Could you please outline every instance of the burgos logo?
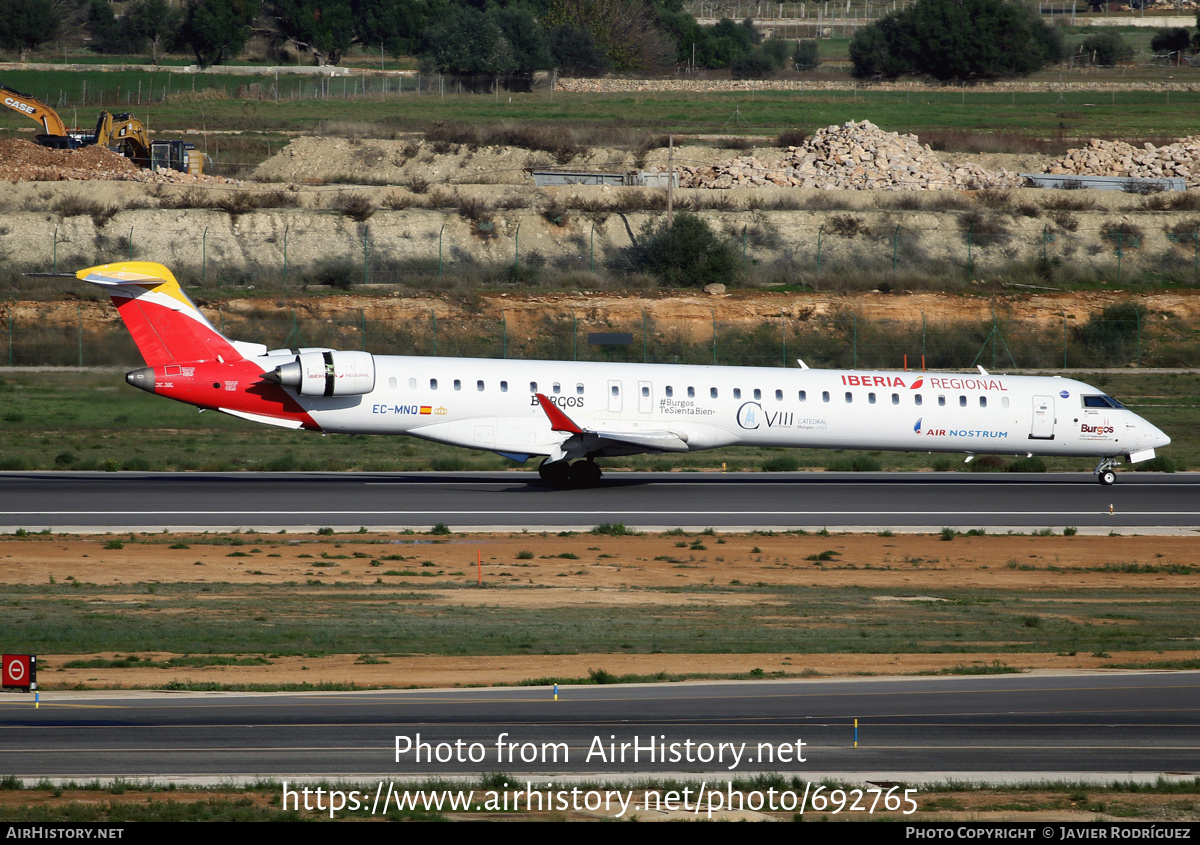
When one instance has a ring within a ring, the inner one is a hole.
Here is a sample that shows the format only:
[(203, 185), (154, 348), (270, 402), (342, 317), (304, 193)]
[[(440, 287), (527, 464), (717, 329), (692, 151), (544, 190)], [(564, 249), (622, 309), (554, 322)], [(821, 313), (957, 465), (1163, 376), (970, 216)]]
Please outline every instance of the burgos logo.
[(1108, 424), (1096, 425), (1089, 425), (1085, 423), (1081, 425), (1081, 433), (1097, 435), (1106, 435), (1114, 433), (1114, 427)]

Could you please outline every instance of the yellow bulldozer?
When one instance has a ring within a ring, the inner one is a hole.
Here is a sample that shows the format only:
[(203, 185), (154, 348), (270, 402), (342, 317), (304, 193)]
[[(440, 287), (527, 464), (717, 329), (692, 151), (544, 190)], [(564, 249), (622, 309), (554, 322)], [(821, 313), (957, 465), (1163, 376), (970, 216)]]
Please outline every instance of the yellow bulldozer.
[(53, 108), (37, 98), (0, 84), (0, 92), (5, 106), (41, 124), (45, 132), (34, 137), (38, 144), (50, 148), (71, 150), (93, 145), (103, 146), (129, 159), (139, 166), (155, 170), (169, 169), (198, 175), (203, 172), (203, 155), (197, 152), (194, 144), (180, 140), (151, 140), (148, 132), (142, 122), (128, 113), (101, 112), (94, 131), (69, 129)]

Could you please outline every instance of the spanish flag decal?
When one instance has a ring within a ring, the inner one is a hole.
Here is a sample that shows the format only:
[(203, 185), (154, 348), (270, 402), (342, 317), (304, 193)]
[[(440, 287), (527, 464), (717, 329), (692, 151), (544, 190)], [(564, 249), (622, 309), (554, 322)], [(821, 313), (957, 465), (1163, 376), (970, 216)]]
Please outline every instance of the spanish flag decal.
[(432, 413), (432, 406), (420, 406), (420, 415), (428, 415)]

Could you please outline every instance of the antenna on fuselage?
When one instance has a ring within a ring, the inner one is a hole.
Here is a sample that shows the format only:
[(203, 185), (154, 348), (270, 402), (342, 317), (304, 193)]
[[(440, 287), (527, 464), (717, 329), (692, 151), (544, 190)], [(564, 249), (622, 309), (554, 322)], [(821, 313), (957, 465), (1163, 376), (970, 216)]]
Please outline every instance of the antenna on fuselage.
[(810, 367), (801, 359), (797, 357), (797, 362), (801, 369), (807, 370)]

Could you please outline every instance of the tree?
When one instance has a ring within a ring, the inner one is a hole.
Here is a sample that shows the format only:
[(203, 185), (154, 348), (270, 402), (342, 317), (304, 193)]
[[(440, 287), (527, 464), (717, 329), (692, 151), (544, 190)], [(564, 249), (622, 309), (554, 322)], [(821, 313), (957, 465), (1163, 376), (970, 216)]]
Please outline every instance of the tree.
[(177, 10), (171, 9), (164, 0), (136, 0), (127, 7), (125, 16), (112, 22), (101, 38), (100, 47), (104, 52), (141, 52), (149, 45), (153, 65), (157, 65), (162, 53), (174, 43), (183, 21), (182, 14)]
[(1133, 50), (1119, 33), (1111, 30), (1105, 30), (1084, 40), (1081, 47), (1084, 59), (1095, 65), (1110, 66), (1129, 61), (1133, 55)]
[(1151, 40), (1151, 49), (1158, 53), (1181, 54), (1188, 49), (1191, 43), (1191, 34), (1187, 28), (1179, 27), (1160, 28)]
[(563, 25), (555, 28), (550, 34), (549, 45), (555, 66), (572, 75), (579, 76), (598, 76), (607, 71), (610, 65), (589, 32), (569, 25)]
[(424, 52), (439, 72), (462, 75), (509, 76), (527, 77), (535, 70), (550, 69), (554, 61), (544, 32), (528, 9), (521, 7), (492, 7), (483, 12), (472, 6), (464, 5), (449, 8), (441, 19), (426, 30)]
[(350, 0), (273, 0), (271, 7), (277, 24), (282, 34), (300, 50), (310, 53), (318, 66), (339, 63), (344, 52), (355, 42), (355, 22)]
[(58, 31), (60, 23), (60, 18), (51, 0), (0, 0), (0, 20), (4, 21), (0, 29), (0, 48), (17, 51), (21, 62), (26, 61), (29, 51), (54, 38)]
[(854, 76), (893, 78), (904, 75), (920, 75), (942, 80), (982, 80), (1029, 74), (1061, 59), (1064, 47), (1057, 31), (1043, 23), (1032, 9), (1011, 0), (917, 0), (912, 5), (860, 30), (851, 41), (850, 52)]
[(726, 284), (735, 281), (740, 274), (740, 264), (737, 249), (733, 243), (715, 233), (706, 221), (693, 214), (682, 212), (675, 215), (673, 227), (668, 228), (665, 219), (656, 224), (651, 221), (645, 225), (638, 240), (629, 249), (627, 256), (632, 267), (636, 270), (654, 275), (662, 284), (673, 287), (702, 287), (714, 283)]
[(184, 24), (180, 31), (180, 39), (190, 46), (199, 64), (205, 67), (220, 63), (240, 52), (249, 36), (251, 24), (260, 11), (260, 0), (192, 0), (186, 10)]
[(793, 55), (792, 60), (796, 70), (812, 70), (818, 67), (820, 63), (818, 42), (814, 39), (804, 39), (799, 42)]
[(659, 11), (671, 12), (671, 8), (657, 6), (650, 0), (548, 0), (542, 22), (550, 30), (565, 24), (590, 33), (616, 71), (649, 71), (670, 67), (675, 55), (675, 45), (659, 23)]

